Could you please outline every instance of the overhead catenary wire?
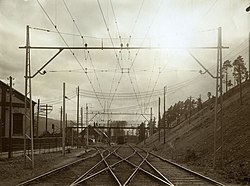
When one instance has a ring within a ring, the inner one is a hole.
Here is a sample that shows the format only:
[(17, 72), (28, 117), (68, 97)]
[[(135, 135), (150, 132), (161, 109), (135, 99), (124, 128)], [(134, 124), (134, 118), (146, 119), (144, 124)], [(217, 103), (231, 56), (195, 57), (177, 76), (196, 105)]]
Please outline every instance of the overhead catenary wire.
[[(134, 75), (135, 81), (137, 88), (139, 96), (140, 95), (140, 91), (139, 84), (137, 80), (137, 78), (134, 68), (132, 68), (132, 71)], [(143, 101), (141, 98), (141, 104), (142, 106), (142, 101)]]
[[(114, 44), (110, 31), (105, 18), (101, 5), (99, 1), (100, 0), (97, 0), (98, 6), (100, 11), (105, 25), (110, 39), (112, 45), (114, 48)], [(122, 67), (117, 53), (115, 49), (113, 50), (114, 52), (116, 57), (116, 61), (120, 69), (122, 69)], [(115, 90), (115, 92), (116, 92), (120, 83), (121, 77), (122, 79), (122, 75), (121, 74), (120, 80), (119, 79), (118, 84)], [(110, 109), (113, 99), (114, 96), (113, 95), (110, 103), (108, 109)], [(114, 77), (115, 77), (116, 72), (115, 70), (113, 78)], [(111, 87), (111, 89), (113, 85), (112, 83)], [(121, 46), (122, 48), (122, 43)], [(112, 82), (114, 82), (113, 80)], [(118, 25), (117, 26), (118, 28)]]
[(135, 29), (137, 23), (140, 16), (141, 12), (144, 2), (144, 0), (142, 0), (141, 3), (139, 10), (133, 25), (132, 28), (131, 32), (129, 36), (128, 45), (130, 45), (130, 41)]
[[(38, 3), (41, 8), (49, 20), (56, 30), (66, 46), (69, 47), (68, 43), (66, 41), (60, 32), (57, 27), (52, 20), (42, 5), (39, 1), (40, 0), (37, 0)], [(72, 49), (69, 49), (74, 58), (80, 66), (84, 72), (84, 68), (77, 57), (76, 56)], [(83, 73), (86, 74), (87, 78), (89, 81), (94, 92), (96, 92), (94, 87), (87, 73)], [(101, 107), (103, 108), (102, 104), (99, 98), (96, 96)]]
[[(83, 46), (87, 45), (86, 41), (83, 36), (73, 16), (68, 6), (65, 1), (66, 0), (63, 0), (63, 3), (72, 20), (74, 24), (74, 25), (77, 29), (78, 32), (81, 36)], [(87, 51), (87, 59), (89, 59), (93, 68), (95, 77), (97, 81), (100, 91), (102, 92), (102, 90), (99, 79), (95, 70), (95, 67), (93, 63), (92, 58), (89, 51)], [(86, 52), (85, 55), (86, 57)], [(84, 51), (85, 53), (85, 50)]]
[[(142, 46), (144, 43), (147, 37), (152, 26), (155, 21), (157, 15), (159, 14), (162, 2), (164, 1), (162, 0), (161, 0), (158, 7), (157, 8), (156, 13), (151, 21), (151, 22), (146, 32), (143, 40), (140, 45)], [(140, 50), (139, 48), (136, 52), (134, 59), (133, 58), (132, 62), (130, 66), (130, 70), (132, 68), (140, 51)]]
[(118, 23), (114, 9), (114, 7), (112, 1), (113, 0), (110, 0), (111, 7), (113, 15), (115, 21), (116, 27), (118, 33), (119, 41), (120, 39), (120, 44), (122, 44), (122, 39), (118, 25)]
[[(117, 85), (115, 89), (115, 91), (112, 95), (112, 97), (108, 107), (108, 111), (110, 109), (115, 96), (121, 81), (123, 74), (121, 74), (120, 79), (118, 81)], [(110, 98), (110, 93), (109, 96)]]
[(161, 74), (161, 73), (160, 69), (159, 72), (155, 82), (153, 88), (151, 92), (152, 92), (147, 103), (146, 110), (148, 107), (150, 102), (153, 95), (154, 90), (158, 82), (159, 78)]
[[(118, 64), (116, 64), (116, 68), (114, 72), (111, 84), (109, 94), (109, 99), (111, 96), (111, 92), (114, 84), (115, 78), (117, 72), (117, 68)], [(107, 109), (110, 109), (108, 106)]]
[[(112, 38), (111, 35), (110, 31), (105, 18), (101, 5), (99, 1), (100, 0), (97, 0), (100, 11), (105, 25), (110, 39), (111, 43), (113, 47), (115, 46)], [(121, 66), (119, 58), (115, 49), (113, 50), (115, 54), (117, 60), (116, 60), (119, 65), (120, 69), (121, 68), (123, 67)]]
[[(94, 73), (94, 71), (100, 73), (114, 73), (112, 72), (120, 73), (124, 73), (122, 69), (118, 71), (117, 69), (105, 69), (89, 68), (85, 68), (84, 71), (85, 73)], [(195, 72), (197, 73), (201, 70), (199, 69), (188, 69), (182, 68), (184, 69), (179, 68), (169, 67), (167, 68), (166, 66), (162, 72), (162, 73), (166, 73), (180, 71), (191, 72)], [(64, 72), (73, 73), (82, 73), (83, 71), (82, 69), (64, 69), (60, 70), (49, 70), (45, 72), (50, 73), (66, 73)], [(156, 71), (154, 66), (154, 69), (132, 69), (134, 72), (139, 73), (146, 73), (151, 72), (152, 74), (154, 73), (158, 73), (158, 70)], [(158, 69), (161, 68), (159, 65)]]
[[(155, 21), (156, 15), (158, 15), (161, 5), (160, 7), (161, 3), (162, 5), (162, 0), (161, 0), (159, 5), (158, 8), (157, 14), (155, 14), (155, 15), (152, 20), (152, 21), (149, 26), (144, 38), (141, 45), (143, 45), (143, 43), (144, 43), (147, 36), (150, 30), (152, 25), (153, 25), (154, 21)], [(134, 59), (133, 59), (131, 64), (129, 68), (131, 70), (133, 67), (136, 59), (140, 50), (139, 48), (136, 52)], [(135, 89), (131, 79), (130, 74), (128, 74), (130, 79), (131, 84), (133, 88), (134, 89)], [(135, 80), (137, 84), (137, 79), (135, 75)], [(137, 100), (139, 105), (140, 105), (138, 98)], [(139, 13), (141, 10), (140, 8), (140, 10)], [(137, 85), (139, 88), (138, 84)], [(141, 109), (142, 111), (142, 106)], [(144, 3), (143, 1), (142, 3)], [(143, 4), (142, 5), (143, 7)]]
[(134, 92), (135, 94), (136, 99), (139, 107), (140, 107), (141, 113), (143, 109), (142, 110), (142, 105), (141, 105), (138, 97), (133, 83), (129, 72), (128, 74), (130, 81), (131, 84)]
[[(90, 39), (95, 39), (101, 41), (106, 40), (110, 40), (110, 37), (100, 37), (88, 35), (83, 35), (74, 33), (64, 32), (61, 31), (60, 33), (63, 35), (78, 37), (82, 37)], [(45, 33), (51, 33), (58, 34), (57, 31), (52, 30), (47, 28), (31, 27), (30, 28), (37, 31), (47, 32)], [(133, 37), (133, 40), (143, 40), (144, 38), (137, 37)], [(112, 37), (112, 40), (119, 40), (120, 42), (120, 38), (118, 37)], [(122, 39), (129, 39), (129, 37), (122, 37)]]

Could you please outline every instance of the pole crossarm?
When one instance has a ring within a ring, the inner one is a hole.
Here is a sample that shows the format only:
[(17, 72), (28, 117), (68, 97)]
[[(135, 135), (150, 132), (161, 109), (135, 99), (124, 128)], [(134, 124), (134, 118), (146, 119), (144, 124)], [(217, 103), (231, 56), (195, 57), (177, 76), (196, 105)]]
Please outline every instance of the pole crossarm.
[(215, 78), (220, 78), (218, 77), (217, 77), (210, 73), (208, 69), (203, 65), (202, 64), (190, 51), (188, 51), (189, 55), (202, 67), (205, 71), (205, 74), (207, 72), (211, 77), (217, 79)]
[[(146, 46), (142, 47), (137, 46), (131, 47), (111, 46), (104, 47), (100, 46), (89, 46), (85, 47), (83, 46), (79, 47), (75, 47), (69, 46), (70, 47), (56, 46), (20, 46), (19, 49), (24, 49), (28, 48), (31, 49), (46, 50), (57, 49), (62, 50), (66, 49), (73, 50), (80, 50), (84, 49), (87, 50), (112, 50), (116, 49), (121, 50), (123, 49), (128, 50), (148, 49), (218, 49), (218, 47), (209, 46), (187, 47), (173, 47), (169, 46), (155, 47)], [(220, 48), (224, 49), (228, 49), (230, 47), (223, 47), (223, 46)]]

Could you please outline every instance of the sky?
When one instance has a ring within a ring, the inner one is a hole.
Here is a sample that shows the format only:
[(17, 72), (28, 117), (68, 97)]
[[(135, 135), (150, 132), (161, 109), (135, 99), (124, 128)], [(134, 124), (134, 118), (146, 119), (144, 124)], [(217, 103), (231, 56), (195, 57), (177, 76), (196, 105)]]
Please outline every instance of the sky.
[[(187, 52), (191, 52), (211, 73), (215, 75), (217, 56), (217, 49), (183, 49), (183, 47), (216, 47), (218, 40), (218, 28), (222, 27), (222, 44), (230, 49), (223, 49), (223, 60), (229, 59), (233, 61), (238, 55), (242, 55), (248, 67), (249, 62), (248, 56), (249, 52), (248, 42), (250, 27), (250, 13), (245, 10), (250, 4), (250, 0), (139, 0), (135, 1), (131, 0), (70, 0), (0, 0), (0, 79), (7, 83), (7, 77), (14, 77), (14, 88), (24, 94), (25, 49), (18, 49), (26, 44), (26, 25), (29, 25), (30, 39), (31, 46), (82, 46), (86, 45), (98, 47), (105, 46), (119, 46), (123, 43), (124, 50), (64, 50), (44, 69), (47, 73), (43, 75), (39, 74), (32, 79), (32, 97), (34, 101), (40, 99), (42, 104), (48, 104), (53, 106), (53, 110), (48, 117), (60, 119), (60, 108), (62, 104), (62, 83), (66, 83), (66, 110), (69, 120), (76, 120), (76, 88), (80, 86), (80, 106), (86, 108), (86, 103), (91, 111), (103, 111), (109, 109), (113, 112), (140, 113), (149, 113), (152, 106), (154, 117), (158, 117), (158, 96), (163, 100), (163, 90), (166, 85), (166, 107), (192, 96), (195, 100), (200, 94), (204, 102), (207, 98), (207, 92), (215, 93), (215, 80), (206, 73), (202, 75), (198, 72), (202, 69)], [(34, 73), (42, 66), (55, 54), (58, 50), (37, 50), (31, 49), (31, 72)], [(132, 124), (138, 124), (146, 119), (141, 116), (126, 116), (110, 116), (112, 120), (126, 120)], [(162, 47), (161, 49), (152, 49), (130, 50), (126, 49), (127, 44), (131, 46)], [(97, 115), (93, 121), (106, 122), (107, 116)], [(163, 109), (163, 104), (161, 100), (161, 112)]]

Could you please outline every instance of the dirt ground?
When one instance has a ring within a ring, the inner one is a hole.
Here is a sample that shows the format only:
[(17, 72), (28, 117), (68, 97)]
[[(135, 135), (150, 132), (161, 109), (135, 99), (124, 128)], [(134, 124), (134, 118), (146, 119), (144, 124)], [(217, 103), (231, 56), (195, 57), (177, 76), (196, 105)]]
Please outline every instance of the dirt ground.
[(70, 153), (66, 153), (64, 157), (61, 152), (56, 152), (37, 155), (35, 155), (35, 168), (33, 169), (29, 168), (25, 168), (24, 163), (24, 158), (23, 156), (15, 157), (10, 159), (4, 158), (0, 159), (0, 185), (3, 186), (12, 186), (24, 181), (28, 179), (46, 172), (53, 169), (74, 161), (78, 159), (77, 156), (85, 151), (85, 149), (81, 148), (80, 149), (76, 149), (72, 150), (71, 151)]

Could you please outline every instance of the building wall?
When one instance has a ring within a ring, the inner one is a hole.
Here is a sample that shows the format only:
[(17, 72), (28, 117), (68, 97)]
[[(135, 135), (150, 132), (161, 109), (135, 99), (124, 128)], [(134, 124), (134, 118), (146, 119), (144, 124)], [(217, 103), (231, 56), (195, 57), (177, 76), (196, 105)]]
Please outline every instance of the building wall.
[[(2, 127), (0, 131), (0, 137), (9, 137), (9, 123), (10, 125), (9, 118), (10, 120), (9, 113), (10, 109), (9, 104), (10, 98), (10, 94), (8, 90), (5, 86), (1, 86), (0, 89), (0, 113), (0, 119), (2, 126), (1, 124)], [(21, 94), (14, 90), (13, 89), (12, 104), (12, 111), (13, 117), (15, 113), (19, 113), (23, 115), (22, 121), (21, 125), (23, 122), (23, 128), (24, 126), (25, 118), (24, 116), (25, 112), (24, 105), (24, 101), (19, 99), (20, 95)], [(12, 136), (18, 138), (23, 138), (23, 134), (24, 128), (23, 129), (22, 134), (17, 135), (13, 135), (13, 126), (12, 129)], [(30, 130), (30, 126), (28, 126), (27, 125), (26, 130), (29, 134)], [(35, 117), (33, 113), (31, 118)], [(24, 95), (22, 95), (23, 97), (24, 100)], [(16, 95), (19, 94), (18, 96)]]
[[(14, 126), (13, 119), (15, 113), (19, 113), (23, 115), (22, 121), (23, 127), (22, 127), (23, 129), (22, 134), (17, 135), (13, 134), (13, 128), (14, 128), (12, 125), (12, 136), (14, 137), (21, 138), (19, 137), (23, 138), (24, 124), (25, 120), (24, 116), (25, 112), (25, 109), (24, 108), (14, 107), (12, 109), (13, 118), (12, 116), (12, 123)], [(9, 118), (10, 120), (9, 116), (9, 107), (7, 107), (8, 110), (5, 111), (5, 119), (6, 117), (5, 126), (5, 133), (4, 137), (9, 137), (9, 125), (10, 127), (9, 123), (10, 125)], [(29, 126), (28, 125), (27, 132), (30, 132)]]

